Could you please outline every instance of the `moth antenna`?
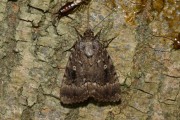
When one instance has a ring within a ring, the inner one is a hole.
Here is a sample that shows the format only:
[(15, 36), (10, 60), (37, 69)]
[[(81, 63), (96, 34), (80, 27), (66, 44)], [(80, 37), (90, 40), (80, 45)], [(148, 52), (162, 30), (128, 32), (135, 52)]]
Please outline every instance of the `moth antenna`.
[(102, 30), (101, 28), (100, 31), (95, 35), (95, 39), (100, 39), (100, 35)]
[(83, 37), (75, 27), (73, 27), (75, 30), (78, 37), (78, 40), (81, 40)]
[(106, 7), (112, 11), (113, 12), (111, 12), (104, 18), (102, 19), (104, 20), (101, 20), (97, 25), (96, 24), (92, 30), (94, 30), (98, 25), (102, 23), (102, 21), (103, 21), (111, 15), (112, 13), (116, 11), (116, 8), (112, 9), (105, 5)]
[(114, 11), (110, 12), (105, 18), (102, 19), (104, 20), (101, 20), (97, 25), (96, 24), (92, 30), (94, 30), (98, 25), (102, 23), (102, 21), (103, 21), (110, 16)]
[(89, 9), (90, 5), (88, 3), (87, 12), (87, 29), (90, 29), (90, 25), (89, 20), (90, 16), (89, 13)]
[(104, 47), (105, 48), (107, 48), (109, 45), (117, 36), (116, 36), (112, 38), (106, 41), (105, 40)]

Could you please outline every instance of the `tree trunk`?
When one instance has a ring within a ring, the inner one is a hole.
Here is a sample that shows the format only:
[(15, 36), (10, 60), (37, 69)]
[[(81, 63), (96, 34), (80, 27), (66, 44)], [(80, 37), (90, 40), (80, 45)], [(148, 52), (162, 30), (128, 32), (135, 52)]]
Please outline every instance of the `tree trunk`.
[[(180, 61), (180, 50), (172, 50), (171, 45), (173, 41), (160, 37), (156, 37), (152, 34), (170, 35), (175, 38), (174, 33), (180, 32), (179, 25), (178, 10), (179, 6), (178, 2), (172, 2), (159, 0), (155, 1), (145, 1), (141, 3), (131, 2), (123, 0), (117, 1), (112, 0), (104, 1), (92, 0), (90, 3), (90, 18), (88, 27), (87, 12), (87, 6), (85, 5), (77, 11), (67, 16), (62, 17), (54, 26), (52, 22), (55, 18), (53, 15), (53, 10), (60, 7), (66, 3), (66, 0), (59, 0), (59, 7), (57, 1), (51, 0), (1, 0), (0, 3), (0, 120), (91, 120), (176, 120), (180, 119)], [(119, 81), (121, 84), (121, 103), (102, 103), (92, 100), (88, 100), (80, 104), (66, 105), (62, 105), (59, 100), (60, 87), (66, 65), (70, 51), (64, 52), (72, 47), (77, 38), (76, 32), (73, 27), (77, 28), (82, 35), (86, 28), (89, 27), (96, 33), (102, 29), (101, 38), (102, 42), (117, 36), (111, 43), (107, 49), (112, 59), (119, 77)]]

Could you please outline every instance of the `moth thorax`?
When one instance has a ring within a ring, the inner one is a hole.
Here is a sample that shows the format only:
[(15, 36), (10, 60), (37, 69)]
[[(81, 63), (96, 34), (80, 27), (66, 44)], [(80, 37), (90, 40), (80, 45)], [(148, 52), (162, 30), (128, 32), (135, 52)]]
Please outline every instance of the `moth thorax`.
[(85, 47), (84, 52), (87, 58), (88, 57), (89, 58), (93, 56), (94, 55), (93, 46), (92, 42), (85, 42)]

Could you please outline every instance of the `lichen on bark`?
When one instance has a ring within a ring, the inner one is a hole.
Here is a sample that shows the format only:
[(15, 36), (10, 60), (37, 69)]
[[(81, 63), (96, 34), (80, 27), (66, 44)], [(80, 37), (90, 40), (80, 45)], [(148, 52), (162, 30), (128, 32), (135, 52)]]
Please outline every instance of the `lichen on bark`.
[(48, 0), (21, 0), (13, 1), (1, 0), (0, 3), (0, 104), (0, 120), (17, 119), (28, 120), (52, 120), (57, 119), (64, 120), (130, 120), (139, 119), (178, 120), (180, 115), (179, 111), (180, 107), (180, 81), (180, 77), (179, 73), (180, 69), (180, 58), (179, 54), (180, 50), (171, 50), (172, 41), (159, 37), (152, 36), (153, 34), (170, 35), (173, 39), (176, 35), (175, 32), (180, 32), (177, 24), (178, 18), (178, 2), (157, 0), (158, 1), (146, 0), (133, 0), (130, 2), (125, 0), (113, 1), (115, 0), (107, 1), (92, 0), (90, 6), (90, 26), (96, 34), (102, 28), (101, 40), (104, 41), (117, 35), (117, 38), (108, 46), (108, 51), (111, 56), (117, 71), (121, 85), (122, 93), (122, 99), (120, 104), (104, 103), (100, 103), (90, 100), (77, 105), (63, 106), (58, 99), (52, 96), (59, 97), (59, 93), (61, 82), (70, 52), (63, 52), (71, 47), (77, 39), (76, 33), (73, 27), (77, 28), (82, 34), (87, 27), (87, 18), (86, 7), (70, 15), (71, 19), (64, 17), (60, 20), (56, 27), (52, 24), (51, 11), (56, 4), (64, 5), (67, 0), (60, 0), (56, 1)]

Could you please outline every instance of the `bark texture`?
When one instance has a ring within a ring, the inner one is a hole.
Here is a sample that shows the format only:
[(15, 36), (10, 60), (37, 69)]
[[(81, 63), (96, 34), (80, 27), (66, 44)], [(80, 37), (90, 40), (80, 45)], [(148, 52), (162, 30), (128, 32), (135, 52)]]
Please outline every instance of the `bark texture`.
[[(95, 33), (102, 29), (102, 33), (101, 40), (105, 41), (116, 36), (118, 37), (108, 46), (108, 51), (113, 61), (117, 71), (121, 85), (121, 92), (122, 100), (120, 104), (104, 103), (100, 103), (90, 100), (80, 104), (67, 106), (61, 105), (59, 100), (51, 95), (59, 97), (61, 81), (63, 76), (69, 53), (64, 51), (70, 48), (77, 39), (76, 33), (73, 27), (77, 28), (82, 34), (87, 26), (87, 18), (86, 7), (70, 15), (71, 19), (64, 17), (60, 20), (56, 27), (52, 25), (52, 13), (54, 6), (59, 2), (55, 0), (1, 0), (0, 3), (0, 120), (91, 120), (180, 120), (180, 50), (171, 50), (172, 41), (158, 37), (153, 36), (154, 32), (159, 34), (166, 35), (170, 31), (171, 33), (180, 32), (179, 20), (178, 15), (179, 3), (174, 1), (166, 1), (158, 0), (154, 2), (145, 0), (142, 3), (132, 4), (140, 0), (130, 2), (122, 0), (105, 0), (101, 1), (97, 0), (92, 0), (90, 6), (90, 23), (89, 27), (93, 29)], [(59, 0), (60, 6), (66, 3), (66, 0)], [(167, 21), (172, 18), (171, 22)], [(171, 7), (176, 9), (170, 9)]]

